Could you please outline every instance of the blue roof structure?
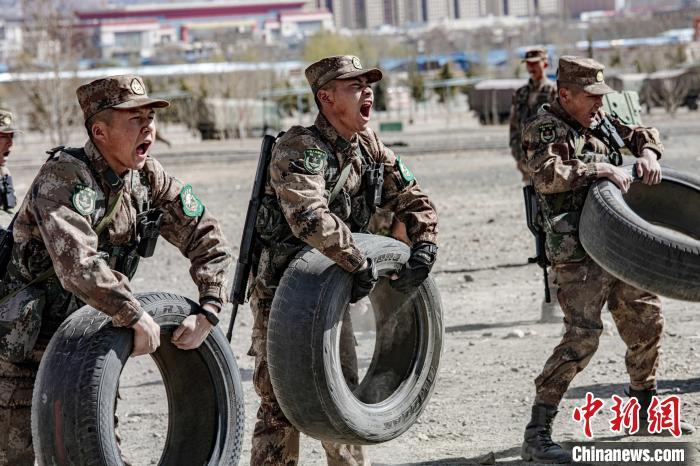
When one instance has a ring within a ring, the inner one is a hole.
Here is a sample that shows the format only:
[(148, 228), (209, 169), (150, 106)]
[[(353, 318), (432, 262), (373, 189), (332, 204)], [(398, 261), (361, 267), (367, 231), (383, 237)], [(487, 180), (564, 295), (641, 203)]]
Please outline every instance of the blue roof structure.
[[(402, 58), (391, 58), (380, 60), (380, 64), (381, 68), (387, 71), (405, 71), (409, 70), (415, 66), (420, 71), (439, 68), (443, 66), (447, 63), (455, 64), (463, 71), (468, 71), (473, 64), (481, 64), (481, 56), (476, 52), (453, 52), (445, 54), (422, 54), (414, 57)], [(489, 66), (499, 66), (505, 64), (509, 53), (504, 49), (489, 50), (486, 55), (486, 61)]]

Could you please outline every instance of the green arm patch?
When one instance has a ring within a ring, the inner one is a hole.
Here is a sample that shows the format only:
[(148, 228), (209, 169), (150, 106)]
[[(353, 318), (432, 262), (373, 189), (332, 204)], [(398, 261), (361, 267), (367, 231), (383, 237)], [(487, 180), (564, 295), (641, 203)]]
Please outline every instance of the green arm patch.
[(183, 207), (183, 211), (186, 216), (193, 217), (197, 217), (201, 216), (204, 210), (204, 205), (197, 196), (193, 193), (193, 189), (191, 185), (187, 183), (182, 189), (180, 193), (180, 197)]
[(318, 174), (323, 168), (326, 162), (327, 158), (326, 152), (320, 149), (314, 148), (304, 150), (304, 162), (303, 160), (304, 168), (311, 174)]
[(76, 211), (82, 215), (86, 216), (92, 214), (95, 210), (96, 200), (97, 194), (95, 190), (90, 187), (80, 184), (76, 184), (72, 197), (72, 204)]
[(410, 182), (416, 179), (414, 175), (408, 167), (402, 162), (401, 157), (397, 155), (397, 165), (400, 173), (405, 182)]

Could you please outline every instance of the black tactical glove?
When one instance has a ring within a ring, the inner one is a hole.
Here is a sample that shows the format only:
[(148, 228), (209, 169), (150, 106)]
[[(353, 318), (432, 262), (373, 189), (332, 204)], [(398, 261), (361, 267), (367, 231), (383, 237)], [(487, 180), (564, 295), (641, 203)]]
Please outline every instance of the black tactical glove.
[(350, 299), (350, 303), (354, 303), (368, 295), (378, 280), (378, 275), (376, 267), (371, 258), (367, 258), (367, 267), (354, 273), (353, 278), (353, 282)]
[(400, 272), (398, 278), (390, 282), (391, 286), (399, 292), (407, 293), (418, 287), (428, 276), (436, 259), (437, 251), (438, 247), (434, 244), (429, 242), (418, 242), (412, 248), (410, 257), (408, 261)]

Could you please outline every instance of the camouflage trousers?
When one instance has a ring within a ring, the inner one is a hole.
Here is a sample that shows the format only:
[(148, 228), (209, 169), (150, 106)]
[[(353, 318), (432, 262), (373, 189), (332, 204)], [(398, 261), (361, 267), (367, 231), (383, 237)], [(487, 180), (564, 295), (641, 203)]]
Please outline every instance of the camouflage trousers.
[[(299, 432), (285, 417), (275, 397), (268, 370), (267, 353), (267, 331), (270, 312), (276, 286), (265, 285), (264, 280), (257, 280), (250, 301), (254, 319), (252, 335), (252, 344), (248, 354), (255, 357), (255, 366), (253, 380), (254, 387), (261, 401), (253, 434), (250, 466), (273, 465), (282, 465), (293, 466), (299, 464)], [(328, 466), (369, 466), (370, 464), (363, 447), (329, 442), (321, 442), (326, 454)], [(358, 384), (357, 363), (353, 330), (347, 313), (341, 329), (341, 367), (349, 386)]]
[(603, 329), (601, 312), (606, 301), (618, 331), (627, 348), (625, 360), (631, 388), (639, 390), (656, 388), (656, 373), (660, 352), (660, 343), (664, 326), (660, 300), (657, 296), (634, 287), (615, 278), (588, 257), (582, 262), (557, 264), (552, 267), (558, 288), (558, 299), (564, 314), (565, 334), (545, 364), (543, 371), (536, 379), (536, 403), (557, 406), (574, 377), (585, 368), (597, 349)]
[[(51, 297), (42, 313), (37, 316), (40, 328), (36, 343), (32, 348), (28, 348), (26, 359), (12, 362), (0, 357), (0, 465), (34, 465), (31, 428), (31, 407), (33, 387), (41, 359), (50, 340), (64, 318), (84, 304), (68, 292), (59, 293), (54, 289)], [(23, 336), (18, 334), (12, 336), (21, 340)], [(18, 346), (25, 345), (20, 341), (16, 341)], [(2, 344), (9, 344), (4, 340)], [(4, 287), (0, 287), (4, 293)]]
[(31, 406), (33, 387), (41, 358), (48, 343), (47, 339), (41, 338), (35, 347), (27, 361), (22, 363), (13, 363), (0, 359), (0, 465), (15, 466), (34, 465), (34, 458), (31, 430)]

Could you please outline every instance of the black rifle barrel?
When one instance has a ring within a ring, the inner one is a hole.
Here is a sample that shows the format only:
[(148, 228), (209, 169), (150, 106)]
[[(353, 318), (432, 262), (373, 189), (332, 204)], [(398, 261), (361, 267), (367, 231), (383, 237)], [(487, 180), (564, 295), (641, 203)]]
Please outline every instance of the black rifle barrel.
[(272, 154), (272, 150), (276, 138), (270, 135), (265, 135), (263, 139), (251, 196), (248, 206), (244, 227), (239, 250), (239, 255), (236, 266), (233, 286), (230, 299), (233, 305), (231, 317), (227, 333), (227, 340), (231, 342), (233, 329), (239, 306), (245, 302), (247, 285), (252, 263), (255, 238), (255, 227), (258, 211), (264, 192), (268, 169)]
[(549, 262), (546, 256), (545, 247), (546, 235), (542, 227), (537, 220), (541, 214), (536, 192), (533, 185), (529, 184), (523, 187), (526, 215), (526, 219), (528, 228), (535, 238), (536, 251), (536, 255), (528, 260), (529, 263), (537, 263), (543, 270), (545, 293), (545, 300), (547, 303), (551, 302), (547, 267)]
[(607, 138), (608, 142), (613, 145), (615, 149), (619, 151), (625, 147), (624, 141), (612, 123), (607, 117), (608, 116), (603, 116), (600, 121), (598, 128), (603, 135)]

